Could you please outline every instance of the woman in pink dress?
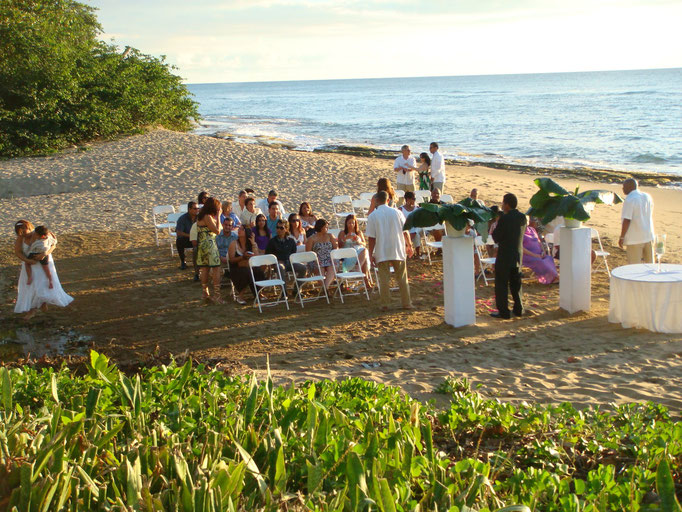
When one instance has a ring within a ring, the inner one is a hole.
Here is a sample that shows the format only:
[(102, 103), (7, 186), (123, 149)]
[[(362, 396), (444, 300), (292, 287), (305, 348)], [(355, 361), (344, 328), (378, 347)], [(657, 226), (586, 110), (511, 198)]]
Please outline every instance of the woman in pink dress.
[(539, 236), (535, 228), (531, 226), (532, 222), (526, 228), (523, 239), (523, 266), (530, 268), (535, 274), (541, 284), (550, 284), (559, 281), (558, 273), (552, 256), (546, 253)]

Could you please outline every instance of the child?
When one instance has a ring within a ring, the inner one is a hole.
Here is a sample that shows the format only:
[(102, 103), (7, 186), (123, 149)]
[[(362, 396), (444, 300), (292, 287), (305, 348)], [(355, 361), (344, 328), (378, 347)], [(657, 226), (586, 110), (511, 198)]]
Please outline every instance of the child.
[[(29, 248), (28, 258), (33, 259), (43, 254), (56, 245), (57, 242), (55, 238), (45, 226), (37, 226), (34, 231), (37, 238), (32, 243)], [(52, 278), (48, 264), (48, 255), (39, 260), (39, 261), (48, 279), (50, 289), (54, 288)], [(27, 284), (32, 284), (32, 265), (25, 263), (27, 278)]]

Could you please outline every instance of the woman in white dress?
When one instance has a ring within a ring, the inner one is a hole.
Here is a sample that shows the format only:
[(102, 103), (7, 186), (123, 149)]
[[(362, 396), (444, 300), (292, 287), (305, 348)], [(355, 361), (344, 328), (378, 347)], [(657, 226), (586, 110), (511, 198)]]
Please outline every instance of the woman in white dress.
[(27, 284), (28, 278), (25, 265), (35, 265), (40, 258), (35, 259), (27, 258), (29, 247), (36, 237), (33, 224), (26, 220), (18, 220), (14, 227), (17, 238), (15, 242), (15, 255), (22, 263), (18, 286), (17, 298), (14, 311), (18, 313), (26, 313), (25, 318), (30, 318), (37, 312), (39, 308), (45, 310), (49, 304), (65, 307), (73, 301), (72, 297), (65, 293), (61, 286), (51, 253), (54, 249), (54, 245), (45, 254), (48, 258), (48, 265), (52, 279), (53, 285), (50, 289), (48, 277), (44, 272), (33, 269), (33, 276), (31, 284)]

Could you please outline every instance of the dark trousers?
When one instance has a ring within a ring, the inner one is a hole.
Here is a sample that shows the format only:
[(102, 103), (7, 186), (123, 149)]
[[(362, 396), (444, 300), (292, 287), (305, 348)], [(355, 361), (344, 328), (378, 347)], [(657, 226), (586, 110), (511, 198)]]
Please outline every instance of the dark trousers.
[[(188, 237), (178, 237), (176, 241), (176, 247), (181, 262), (185, 264), (185, 249), (189, 248), (193, 248), (192, 243)], [(196, 248), (193, 252), (193, 264), (195, 271), (197, 271), (196, 262), (196, 257), (197, 253)]]
[(495, 267), (495, 293), (496, 305), (500, 315), (506, 318), (510, 318), (510, 312), (508, 304), (508, 294), (510, 290), (514, 303), (513, 310), (515, 314), (520, 315), (523, 313), (523, 308), (521, 296), (522, 290), (522, 284), (520, 268), (516, 264), (506, 265), (504, 263), (496, 262)]

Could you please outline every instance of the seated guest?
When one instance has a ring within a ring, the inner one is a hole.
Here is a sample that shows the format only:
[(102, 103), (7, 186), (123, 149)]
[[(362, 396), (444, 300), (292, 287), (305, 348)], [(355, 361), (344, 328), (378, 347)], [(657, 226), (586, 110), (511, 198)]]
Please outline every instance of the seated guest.
[[(283, 278), (284, 278), (286, 271), (292, 271), (292, 266), (289, 257), (293, 254), (297, 252), (296, 242), (289, 235), (286, 221), (280, 219), (276, 225), (276, 236), (270, 239), (266, 248), (265, 253), (275, 255), (277, 258)], [(304, 277), (306, 270), (305, 265), (297, 263), (293, 264), (293, 272), (299, 277)]]
[[(400, 208), (400, 210), (407, 219), (407, 216), (418, 208), (416, 205), (416, 198), (415, 193), (411, 191), (406, 191), (404, 197), (404, 204)], [(412, 228), (409, 232), (411, 237), (414, 249), (414, 257), (420, 257), (420, 238), (418, 232), (418, 228)]]
[(257, 215), (253, 231), (255, 238), (256, 243), (260, 251), (263, 252), (267, 246), (268, 242), (271, 237), (270, 231), (267, 225), (267, 219), (262, 213)]
[(350, 214), (346, 217), (344, 229), (339, 233), (338, 240), (338, 246), (344, 248), (354, 248), (358, 254), (358, 258), (348, 258), (343, 261), (343, 267), (344, 271), (349, 271), (353, 269), (359, 261), (359, 269), (365, 274), (364, 281), (369, 290), (372, 286), (369, 271), (369, 263), (366, 248), (366, 240), (361, 230), (359, 229), (356, 216), (354, 214)]
[(221, 263), (226, 264), (228, 261), (227, 256), (229, 247), (232, 242), (237, 239), (237, 234), (233, 231), (234, 225), (233, 221), (231, 217), (226, 217), (222, 223), (223, 230), (220, 234), (216, 236), (216, 242), (219, 252)]
[(300, 206), (299, 211), (299, 215), (301, 219), (301, 223), (303, 228), (306, 232), (307, 237), (313, 236), (311, 235), (315, 233), (314, 226), (318, 219), (312, 212), (311, 205), (307, 202), (303, 202)]
[[(431, 192), (431, 199), (427, 202), (434, 204), (442, 205), (446, 204), (441, 199), (441, 192), (439, 188), (434, 187)], [(436, 242), (441, 241), (444, 234), (444, 229), (435, 229), (430, 231)], [(437, 253), (441, 251), (440, 248)]]
[(280, 211), (279, 202), (274, 201), (269, 204), (268, 209), (268, 215), (266, 221), (268, 229), (270, 233), (271, 238), (276, 236), (277, 232), (276, 228), (278, 223), (282, 218)]
[[(469, 198), (476, 200), (479, 200), (478, 195), (478, 190), (479, 189), (475, 188), (471, 190)], [(482, 199), (481, 202), (483, 203)]]
[[(250, 228), (245, 228), (243, 225), (238, 228), (238, 238), (231, 243), (228, 250), (228, 257), (230, 265), (230, 277), (234, 285), (237, 295), (236, 301), (240, 304), (246, 304), (245, 295), (247, 290), (250, 288), (255, 298), (255, 291), (249, 267), (248, 261), (252, 256), (261, 254), (255, 242), (254, 235)], [(254, 268), (254, 276), (256, 280), (261, 280), (266, 279), (262, 270), (259, 266), (258, 268)]]
[(197, 200), (198, 208), (201, 209), (202, 208), (207, 198), (211, 196), (205, 191), (203, 191), (198, 194), (198, 202)]
[(306, 251), (312, 251), (316, 253), (318, 258), (322, 274), (325, 278), (324, 283), (325, 288), (328, 288), (331, 283), (334, 279), (334, 274), (332, 266), (331, 253), (332, 250), (338, 248), (338, 244), (336, 239), (332, 234), (328, 233), (328, 222), (322, 218), (317, 220), (315, 227), (315, 234), (308, 238), (306, 245)]
[(233, 205), (233, 211), (236, 215), (241, 224), (241, 216), (245, 207), (245, 201), (248, 196), (247, 192), (245, 190), (241, 190), (238, 194), (238, 203)]
[(374, 211), (378, 205), (376, 200), (376, 196), (379, 192), (384, 191), (388, 194), (388, 200), (387, 205), (390, 207), (395, 207), (396, 203), (396, 195), (390, 181), (386, 178), (380, 178), (377, 182), (377, 192), (372, 198), (370, 202), (370, 206), (367, 215), (368, 215)]
[(231, 218), (233, 221), (233, 225), (235, 229), (241, 224), (241, 222), (238, 217), (233, 210), (233, 204), (231, 200), (227, 200), (222, 203), (221, 208), (221, 214), (220, 218), (221, 224), (224, 222), (225, 218)]
[(258, 208), (255, 207), (255, 199), (252, 197), (247, 197), (245, 201), (245, 207), (240, 217), (241, 223), (246, 227), (251, 227), (255, 226), (255, 222), (257, 215), (262, 214), (262, 211)]
[[(181, 271), (187, 268), (185, 260), (185, 249), (194, 247), (193, 246), (190, 240), (190, 233), (192, 226), (196, 221), (198, 210), (197, 202), (191, 201), (188, 204), (188, 211), (178, 218), (176, 224), (176, 246), (181, 263)], [(198, 269), (196, 266), (196, 262), (194, 260), (194, 266), (195, 274), (198, 274)]]
[(296, 243), (297, 248), (297, 252), (301, 252), (305, 251), (306, 233), (303, 228), (301, 218), (299, 214), (291, 213), (288, 218), (289, 228), (289, 235)]
[(279, 206), (280, 212), (282, 216), (286, 215), (284, 208), (281, 202), (277, 199), (278, 193), (274, 190), (270, 190), (268, 194), (267, 198), (259, 200), (256, 205), (263, 212), (269, 211), (269, 206), (272, 202), (276, 202)]
[(559, 276), (553, 258), (545, 252), (543, 245), (535, 228), (530, 223), (525, 230), (523, 238), (523, 266), (530, 268), (536, 275), (540, 284), (550, 284), (559, 281)]

